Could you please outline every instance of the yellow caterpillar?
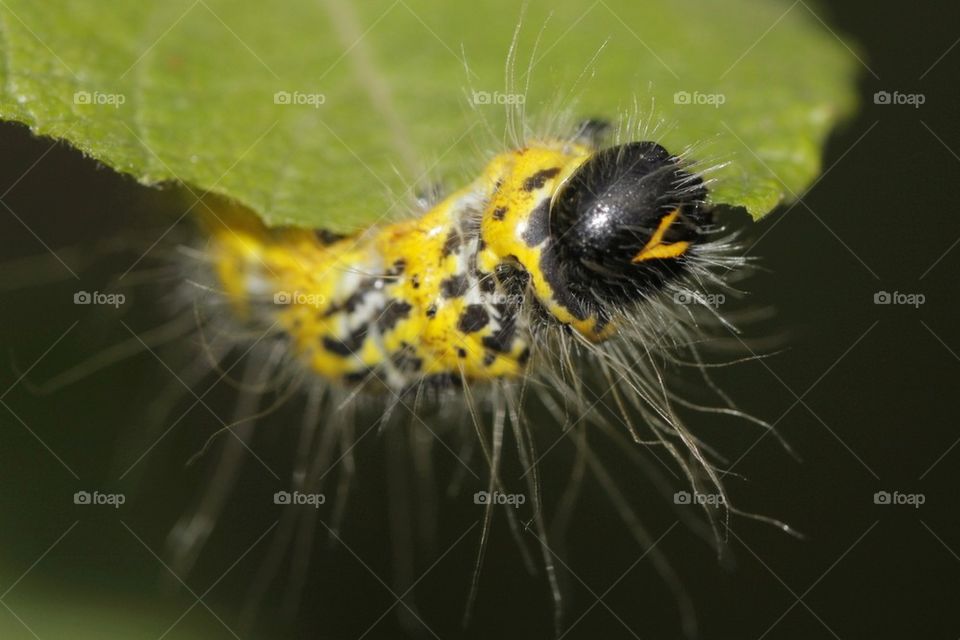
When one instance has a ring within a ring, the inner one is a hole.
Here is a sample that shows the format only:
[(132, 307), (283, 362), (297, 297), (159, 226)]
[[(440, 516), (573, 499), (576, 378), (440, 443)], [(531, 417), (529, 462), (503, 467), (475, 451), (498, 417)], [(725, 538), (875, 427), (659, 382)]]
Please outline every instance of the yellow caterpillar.
[[(241, 338), (241, 402), (222, 451), (205, 494), (170, 534), (173, 567), (186, 573), (208, 539), (253, 438), (253, 423), (274, 408), (258, 411), (261, 398), (276, 390), (278, 407), (298, 388), (308, 392), (291, 489), (304, 495), (323, 494), (327, 475), (337, 466), (342, 498), (354, 468), (353, 449), (375, 424), (395, 438), (409, 427), (411, 456), (426, 466), (433, 435), (490, 496), (522, 490), (525, 507), (506, 510), (513, 531), (534, 530), (553, 599), (556, 630), (561, 627), (561, 591), (547, 537), (546, 509), (540, 494), (538, 436), (548, 439), (547, 453), (564, 437), (571, 439), (581, 461), (607, 491), (637, 542), (649, 550), (654, 542), (633, 513), (628, 499), (594, 456), (586, 434), (595, 430), (617, 442), (664, 451), (695, 490), (723, 496), (706, 509), (719, 541), (718, 516), (741, 512), (729, 504), (718, 472), (701, 442), (682, 424), (675, 407), (739, 416), (767, 425), (736, 410), (701, 370), (707, 392), (716, 392), (725, 406), (713, 407), (685, 401), (666, 386), (664, 364), (690, 354), (694, 366), (701, 362), (698, 346), (711, 319), (726, 323), (703, 291), (727, 285), (727, 275), (746, 263), (733, 236), (715, 224), (704, 172), (652, 140), (601, 146), (607, 124), (589, 120), (570, 135), (531, 139), (493, 157), (475, 179), (406, 220), (375, 225), (348, 236), (301, 228), (269, 228), (241, 205), (210, 197), (199, 218), (206, 244), (193, 253), (203, 263), (189, 295), (200, 313), (199, 326), (216, 330), (207, 348), (218, 370)], [(467, 611), (472, 608), (495, 504), (483, 501), (483, 534)], [(316, 524), (298, 510), (285, 510), (277, 545), (289, 544), (296, 527)], [(658, 558), (656, 567), (676, 596), (686, 621), (693, 620), (690, 606), (669, 566)], [(523, 410), (528, 387), (554, 422), (534, 425)], [(513, 438), (522, 473), (506, 477), (502, 471), (505, 439)], [(445, 445), (430, 423), (444, 431), (466, 429), (462, 455)], [(276, 574), (267, 564), (251, 599), (259, 602)], [(405, 398), (426, 391), (443, 402), (407, 405)], [(365, 412), (376, 415), (372, 425), (358, 434), (355, 424)], [(400, 406), (414, 418), (407, 427), (392, 419)], [(473, 472), (477, 443), (488, 475)], [(343, 508), (337, 505), (331, 516), (335, 530)]]
[(554, 328), (573, 332), (590, 343), (599, 343), (617, 333), (617, 316), (650, 296), (684, 270), (691, 247), (701, 239), (710, 220), (702, 179), (682, 168), (680, 161), (655, 142), (637, 142), (598, 150), (582, 132), (570, 139), (545, 140), (496, 156), (475, 181), (438, 202), (419, 218), (375, 227), (345, 238), (303, 229), (268, 229), (239, 207), (215, 205), (203, 220), (211, 241), (207, 249), (221, 287), (239, 317), (263, 329), (275, 325), (289, 336), (294, 354), (316, 374), (335, 383), (379, 382), (400, 392), (425, 382), (443, 384), (513, 378), (523, 374), (540, 332)]

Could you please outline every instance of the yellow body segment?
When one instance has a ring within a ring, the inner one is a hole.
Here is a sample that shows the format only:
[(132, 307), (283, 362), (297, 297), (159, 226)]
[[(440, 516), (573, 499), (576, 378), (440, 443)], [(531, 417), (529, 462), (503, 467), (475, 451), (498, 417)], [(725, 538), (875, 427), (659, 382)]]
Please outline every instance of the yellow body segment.
[[(549, 210), (551, 198), (563, 182), (593, 153), (587, 146), (558, 141), (495, 156), (478, 179), (434, 205), (420, 217), (333, 239), (306, 229), (268, 228), (242, 207), (216, 200), (202, 219), (211, 240), (208, 248), (218, 286), (241, 320), (288, 334), (296, 354), (317, 374), (332, 381), (357, 382), (373, 379), (400, 390), (434, 377), (452, 381), (512, 377), (522, 374), (530, 350), (532, 329), (524, 325), (525, 309), (536, 300), (560, 323), (568, 324), (594, 341), (604, 339), (613, 329), (600, 327), (596, 317), (578, 317), (556, 298), (553, 284), (539, 266), (549, 243)], [(505, 268), (527, 275), (520, 300), (500, 272)]]
[[(513, 259), (523, 265), (540, 265), (545, 242), (532, 243), (529, 237), (532, 224), (549, 225), (548, 211), (550, 199), (558, 186), (592, 155), (590, 148), (572, 144), (570, 149), (564, 151), (547, 148), (532, 148), (500, 156), (490, 165), (504, 183), (491, 200), (491, 215), (483, 217), (481, 230), (488, 247), (480, 255), (480, 264), (491, 270), (503, 259)], [(586, 335), (593, 336), (595, 319), (578, 319), (555, 300), (554, 291), (540, 268), (528, 270), (537, 298), (545, 302), (549, 310), (560, 322), (571, 325)], [(530, 185), (533, 176), (544, 177)], [(543, 215), (543, 220), (535, 220), (533, 214)]]

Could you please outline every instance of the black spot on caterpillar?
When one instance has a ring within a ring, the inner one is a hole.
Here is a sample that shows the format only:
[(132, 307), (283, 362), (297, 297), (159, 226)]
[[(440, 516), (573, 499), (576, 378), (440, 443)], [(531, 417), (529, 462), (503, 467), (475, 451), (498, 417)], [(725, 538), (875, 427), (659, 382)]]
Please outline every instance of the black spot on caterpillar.
[(529, 218), (527, 222), (527, 227), (524, 231), (523, 238), (527, 245), (531, 247), (537, 246), (545, 241), (549, 236), (550, 231), (549, 224), (549, 220), (550, 206), (549, 199), (545, 199), (531, 211)]
[(543, 169), (526, 179), (523, 183), (522, 189), (527, 192), (533, 191), (541, 188), (545, 185), (547, 180), (554, 177), (561, 171), (561, 167), (551, 167), (553, 168)]
[(488, 324), (490, 320), (488, 312), (482, 305), (476, 304), (472, 304), (467, 306), (459, 318), (458, 325), (459, 330), (465, 333), (473, 333), (481, 330)]
[(397, 322), (408, 317), (413, 306), (404, 301), (390, 300), (377, 319), (377, 325), (381, 332), (385, 333), (393, 329)]
[(440, 286), (441, 295), (445, 298), (457, 298), (463, 296), (469, 287), (469, 282), (464, 274), (461, 274), (444, 279), (441, 283)]

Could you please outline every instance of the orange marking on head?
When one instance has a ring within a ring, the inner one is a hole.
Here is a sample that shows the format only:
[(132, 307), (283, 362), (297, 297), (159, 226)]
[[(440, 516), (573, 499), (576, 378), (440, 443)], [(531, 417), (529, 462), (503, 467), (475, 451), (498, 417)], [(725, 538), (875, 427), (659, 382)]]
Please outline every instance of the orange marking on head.
[(676, 258), (686, 252), (690, 245), (689, 241), (683, 241), (671, 243), (664, 243), (663, 238), (669, 228), (679, 215), (679, 211), (675, 210), (662, 218), (657, 228), (645, 245), (630, 262), (635, 263), (655, 259)]

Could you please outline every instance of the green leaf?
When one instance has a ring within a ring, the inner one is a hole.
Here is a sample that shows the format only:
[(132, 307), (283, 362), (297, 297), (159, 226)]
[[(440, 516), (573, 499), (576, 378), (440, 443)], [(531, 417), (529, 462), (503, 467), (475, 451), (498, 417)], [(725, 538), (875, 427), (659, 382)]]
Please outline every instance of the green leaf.
[[(443, 0), (329, 0), (268, 5), (254, 0), (168, 0), (164, 2), (4, 0), (0, 5), (0, 117), (25, 123), (39, 134), (66, 140), (88, 155), (147, 184), (180, 180), (198, 193), (211, 190), (239, 200), (273, 223), (293, 223), (347, 231), (408, 211), (415, 189), (441, 181), (451, 187), (470, 179), (505, 144), (506, 102), (524, 100), (525, 123), (533, 133), (562, 116), (641, 117), (657, 127), (650, 134), (674, 152), (684, 150), (708, 165), (726, 164), (714, 172), (713, 202), (745, 207), (756, 219), (801, 191), (818, 175), (822, 143), (834, 124), (853, 109), (856, 57), (803, 2), (788, 4), (767, 0), (599, 0), (592, 4), (571, 0), (531, 0), (521, 20), (521, 3), (509, 0), (472, 3)], [(512, 88), (505, 83), (504, 67), (517, 23), (519, 28)]]
[(104, 593), (100, 585), (91, 586), (89, 576), (84, 576), (86, 589), (76, 587), (83, 578), (73, 577), (74, 588), (68, 589), (61, 585), (46, 584), (41, 587), (22, 586), (10, 594), (8, 609), (0, 619), (0, 636), (6, 640), (35, 640), (39, 638), (69, 638), (73, 640), (101, 640), (105, 638), (121, 638), (125, 640), (158, 640), (166, 630), (169, 637), (185, 640), (209, 640), (213, 638), (236, 638), (235, 634), (213, 615), (186, 616), (185, 610), (189, 604), (176, 604), (158, 597), (116, 588)]

